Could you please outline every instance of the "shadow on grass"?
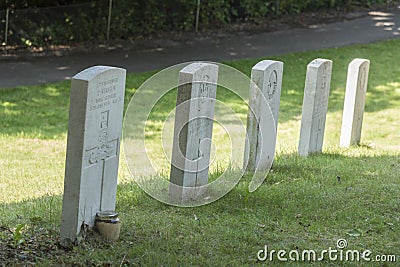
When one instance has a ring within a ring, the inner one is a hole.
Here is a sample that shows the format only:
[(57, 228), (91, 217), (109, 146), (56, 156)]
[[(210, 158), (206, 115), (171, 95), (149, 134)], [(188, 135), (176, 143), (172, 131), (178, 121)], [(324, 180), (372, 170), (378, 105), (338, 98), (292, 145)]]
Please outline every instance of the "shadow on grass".
[[(46, 252), (41, 251), (43, 259), (74, 263), (81, 262), (120, 262), (124, 257), (127, 261), (147, 265), (158, 264), (169, 264), (178, 261), (186, 266), (195, 261), (201, 265), (221, 265), (228, 258), (241, 265), (248, 266), (257, 262), (256, 254), (266, 243), (277, 249), (326, 249), (334, 246), (339, 238), (346, 238), (353, 249), (371, 248), (376, 253), (400, 253), (398, 243), (400, 232), (400, 186), (398, 182), (400, 163), (399, 155), (388, 155), (376, 156), (373, 151), (346, 156), (338, 153), (316, 155), (306, 158), (295, 155), (282, 155), (277, 157), (273, 170), (264, 183), (256, 192), (249, 194), (247, 188), (250, 179), (248, 175), (226, 196), (212, 204), (195, 208), (177, 208), (160, 203), (147, 195), (133, 182), (118, 185), (117, 206), (123, 226), (120, 240), (114, 245), (90, 242), (65, 254), (55, 253), (57, 257), (46, 257)], [(1, 225), (11, 228), (24, 223), (28, 228), (34, 226), (39, 219), (42, 229), (52, 229), (45, 234), (52, 245), (58, 237), (61, 209), (61, 196), (46, 196), (38, 199), (9, 204), (0, 204)], [(359, 236), (353, 237), (347, 234), (354, 229), (360, 232)], [(39, 231), (33, 240), (44, 240)], [(48, 243), (42, 241), (45, 248)]]
[[(357, 182), (364, 182), (379, 186), (386, 182), (397, 184), (396, 187), (400, 187), (397, 181), (400, 171), (400, 155), (374, 155), (374, 149), (360, 147), (356, 149), (371, 151), (372, 155), (368, 156), (360, 154), (356, 154), (352, 156), (347, 156), (336, 153), (315, 154), (308, 157), (301, 157), (296, 154), (279, 155), (276, 159), (273, 167), (267, 176), (263, 184), (258, 191), (269, 190), (274, 187), (283, 184), (289, 185), (296, 182), (305, 183), (314, 183), (326, 187), (348, 185)], [(33, 217), (42, 217), (47, 221), (58, 222), (60, 216), (62, 200), (62, 196), (47, 196), (15, 203), (0, 203), (1, 210), (4, 214), (13, 215), (12, 220), (24, 217), (23, 214), (29, 214)], [(158, 201), (149, 201), (150, 197), (137, 186), (136, 182), (130, 182), (118, 184), (118, 201), (119, 209), (124, 210), (128, 210), (134, 206), (155, 206), (158, 208), (165, 208), (169, 209), (170, 207), (161, 203), (157, 206)], [(232, 192), (239, 192), (247, 194), (247, 186), (251, 179), (251, 174), (246, 174)], [(236, 208), (243, 204), (241, 197), (228, 200)], [(210, 174), (210, 181), (216, 180), (218, 175), (222, 174), (224, 170), (220, 170), (218, 174)], [(200, 207), (193, 209), (200, 209), (210, 207), (217, 203)], [(269, 199), (268, 195), (259, 195), (260, 199)], [(254, 193), (250, 196), (256, 196), (258, 193)], [(176, 208), (184, 210), (187, 208)], [(227, 196), (222, 199), (229, 198)]]
[(0, 106), (1, 128), (0, 133), (13, 136), (24, 135), (40, 138), (48, 139), (57, 137), (66, 132), (68, 120), (69, 90), (67, 81), (61, 83), (43, 86), (21, 87), (10, 89), (4, 89), (0, 90)]
[[(61, 138), (66, 135), (68, 127), (69, 107), (70, 84), (69, 80), (59, 83), (26, 87), (20, 87), (9, 89), (0, 89), (0, 134), (15, 136), (22, 136), (30, 138), (37, 138), (46, 139)], [(132, 75), (127, 80), (127, 87), (125, 101), (125, 107), (127, 104), (134, 92), (136, 87), (152, 74), (150, 73)]]
[[(367, 91), (366, 112), (374, 112), (398, 106), (400, 105), (400, 69), (391, 67), (397, 65), (400, 53), (399, 39), (367, 45), (357, 45), (341, 48), (291, 54), (268, 59), (280, 60), (285, 63), (279, 120), (281, 122), (300, 118), (302, 106), (306, 69), (307, 64), (317, 57), (326, 58), (333, 60), (333, 69), (329, 107), (329, 112), (341, 111), (343, 107), (344, 95), (348, 64), (356, 57), (371, 59), (369, 82)], [(13, 136), (21, 135), (38, 138), (57, 138), (66, 134), (68, 122), (69, 94), (69, 81), (55, 84), (0, 90), (0, 133)], [(164, 121), (175, 104), (176, 97), (174, 92), (170, 92), (158, 105), (149, 119), (157, 121)], [(219, 90), (217, 98), (231, 106), (235, 112), (240, 113), (244, 119), (247, 114), (247, 108), (240, 99), (232, 93)], [(125, 109), (136, 89), (155, 72), (128, 75), (125, 102)], [(251, 69), (260, 59), (233, 61), (226, 63), (250, 76)]]

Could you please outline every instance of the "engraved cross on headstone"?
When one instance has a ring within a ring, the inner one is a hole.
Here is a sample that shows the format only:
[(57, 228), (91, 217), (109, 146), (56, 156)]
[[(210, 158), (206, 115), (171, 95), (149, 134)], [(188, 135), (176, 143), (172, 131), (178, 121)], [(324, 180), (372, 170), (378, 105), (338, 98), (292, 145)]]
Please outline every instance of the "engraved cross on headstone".
[(101, 211), (103, 206), (102, 203), (103, 197), (102, 197), (104, 189), (104, 181), (107, 177), (106, 176), (105, 171), (107, 160), (112, 157), (117, 155), (118, 139), (109, 140), (109, 132), (108, 128), (109, 122), (109, 110), (108, 110), (101, 113), (101, 118), (98, 137), (98, 146), (92, 148), (86, 149), (87, 157), (86, 168), (98, 168), (102, 170), (100, 198), (99, 206)]
[(205, 194), (208, 181), (208, 175), (210, 160), (212, 131), (218, 74), (218, 66), (213, 64), (197, 62), (189, 65), (182, 69), (179, 73), (179, 81), (177, 99), (177, 104), (175, 118), (173, 148), (171, 165), (169, 194), (172, 200), (181, 203), (191, 200), (197, 199)]
[(60, 242), (64, 247), (76, 242), (81, 229), (93, 228), (97, 211), (115, 210), (119, 158), (119, 153), (123, 114), (126, 71), (119, 68), (104, 66), (95, 66), (82, 71), (74, 76), (71, 82), (70, 105), (64, 187), (64, 192), (60, 234), (61, 238)]

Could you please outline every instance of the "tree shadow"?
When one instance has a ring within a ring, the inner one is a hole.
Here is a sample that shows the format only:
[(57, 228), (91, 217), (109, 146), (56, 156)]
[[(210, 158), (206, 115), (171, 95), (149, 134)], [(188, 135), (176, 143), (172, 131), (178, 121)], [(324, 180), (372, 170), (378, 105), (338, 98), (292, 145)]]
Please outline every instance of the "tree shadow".
[[(68, 128), (70, 92), (70, 80), (57, 83), (35, 86), (23, 86), (0, 90), (0, 134), (12, 136), (19, 136), (31, 138), (49, 139), (60, 138), (65, 138)], [(131, 75), (127, 79), (125, 98), (125, 109), (130, 99), (140, 84), (150, 77), (153, 72), (149, 72), (143, 74)]]
[[(336, 241), (338, 236), (344, 235), (348, 229), (361, 229), (362, 239), (352, 239), (353, 245), (364, 247), (384, 238), (386, 246), (390, 247), (398, 241), (393, 230), (397, 225), (396, 220), (400, 215), (399, 200), (400, 186), (398, 182), (400, 163), (398, 155), (377, 155), (373, 152), (356, 154), (356, 149), (316, 155), (305, 158), (292, 154), (281, 155), (277, 157), (273, 169), (259, 189), (253, 193), (248, 193), (247, 186), (251, 177), (247, 175), (232, 191), (219, 200), (208, 205), (194, 208), (178, 208), (161, 203), (144, 193), (134, 182), (119, 184), (117, 194), (117, 208), (123, 225), (121, 237), (117, 244), (125, 251), (134, 241), (136, 248), (163, 247), (162, 242), (168, 242), (169, 246), (180, 247), (183, 241), (186, 245), (193, 242), (194, 235), (202, 250), (206, 250), (209, 238), (228, 246), (225, 242), (232, 242), (238, 238), (247, 240), (246, 245), (252, 249), (267, 241), (286, 246), (294, 242), (300, 245), (314, 244), (314, 238), (321, 240), (322, 234), (326, 243)], [(58, 242), (62, 200), (60, 194), (22, 201), (18, 203), (0, 204), (0, 225), (4, 230), (22, 224), (39, 232), (29, 233), (30, 243), (40, 239), (40, 245), (31, 250), (25, 248), (28, 254), (47, 256), (55, 260), (66, 257), (70, 260), (83, 255), (87, 251), (99, 250), (110, 255), (109, 261), (115, 256), (114, 248), (102, 242), (87, 242), (81, 249), (68, 252), (61, 250), (46, 248)], [(352, 156), (346, 155), (355, 152)], [(175, 239), (174, 235), (181, 236)], [(21, 250), (17, 249), (16, 254)]]
[[(296, 182), (301, 186), (312, 185), (319, 188), (325, 188), (333, 191), (337, 188), (345, 189), (349, 186), (365, 186), (369, 188), (385, 188), (389, 191), (400, 191), (400, 186), (397, 180), (400, 173), (400, 155), (381, 155), (372, 148), (364, 147), (344, 149), (334, 153), (328, 153), (314, 154), (308, 157), (302, 157), (296, 154), (283, 154), (276, 157), (273, 167), (266, 177), (264, 182), (259, 189), (260, 193), (251, 193), (250, 198), (258, 201), (246, 203), (253, 209), (263, 208), (266, 202), (275, 201), (270, 196), (263, 194), (264, 190), (270, 191), (284, 183), (284, 187), (295, 185), (292, 189), (296, 191)], [(1, 214), (9, 217), (1, 216), (0, 226), (4, 221), (5, 217), (7, 222), (24, 223), (33, 218), (39, 218), (59, 225), (61, 216), (62, 195), (43, 195), (45, 196), (13, 203), (0, 203)], [(145, 193), (132, 178), (126, 178), (118, 185), (117, 196), (117, 210), (123, 212), (139, 206), (159, 210), (180, 209), (157, 201)], [(194, 210), (211, 209), (215, 206), (225, 205), (228, 201), (233, 210), (245, 208), (243, 200), (244, 195), (248, 193), (248, 185), (252, 177), (252, 173), (246, 173), (233, 190), (220, 200), (204, 206), (193, 208)], [(285, 188), (279, 188), (276, 194), (281, 194), (280, 199), (285, 198), (286, 193), (281, 191)], [(303, 194), (300, 190), (296, 195)], [(216, 175), (222, 175), (222, 170)], [(376, 195), (371, 192), (371, 197)], [(130, 175), (127, 171), (124, 175)], [(232, 209), (228, 212), (232, 214)], [(217, 174), (209, 174), (214, 176)]]
[(19, 87), (11, 89), (4, 89), (0, 90), (0, 106), (1, 126), (0, 133), (13, 136), (26, 136), (47, 139), (56, 138), (66, 132), (68, 122), (69, 90), (67, 82), (60, 83), (43, 86), (23, 87)]
[[(295, 119), (299, 119), (301, 115), (307, 64), (317, 57), (333, 60), (333, 69), (328, 112), (336, 112), (343, 110), (344, 97), (348, 64), (355, 58), (368, 58), (371, 62), (365, 112), (374, 112), (398, 106), (400, 101), (399, 89), (400, 85), (400, 69), (391, 67), (397, 64), (400, 47), (397, 40), (387, 41), (387, 42), (364, 45), (355, 45), (342, 48), (298, 53), (269, 58), (285, 62), (279, 117), (281, 123)], [(70, 82), (62, 82), (60, 83), (29, 87), (19, 87), (12, 89), (0, 89), (0, 114), (1, 118), (0, 125), (0, 133), (13, 136), (24, 136), (47, 139), (65, 137), (68, 125), (69, 94)], [(175, 106), (176, 96), (176, 91), (172, 91), (163, 98), (150, 115), (150, 120), (164, 121)], [(225, 103), (229, 106), (245, 120), (247, 113), (247, 108), (244, 102), (233, 93), (219, 88), (217, 92), (217, 99)], [(125, 101), (125, 110), (130, 100), (141, 84), (155, 72), (139, 74), (129, 74), (127, 79)], [(251, 68), (261, 59), (251, 59), (247, 60), (235, 61), (226, 63), (249, 76)]]

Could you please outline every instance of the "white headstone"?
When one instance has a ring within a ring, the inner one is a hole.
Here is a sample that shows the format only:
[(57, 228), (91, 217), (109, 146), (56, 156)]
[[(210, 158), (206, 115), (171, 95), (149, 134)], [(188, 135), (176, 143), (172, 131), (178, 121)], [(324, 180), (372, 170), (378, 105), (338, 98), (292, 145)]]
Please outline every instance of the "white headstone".
[(174, 133), (170, 182), (171, 182), (169, 191), (171, 199), (175, 201), (182, 202), (195, 199), (205, 193), (204, 189), (208, 182), (208, 174), (210, 158), (213, 122), (217, 83), (218, 77), (218, 66), (214, 64), (204, 63), (192, 63), (180, 71), (179, 78), (175, 118)]
[[(275, 155), (276, 139), (280, 101), (283, 71), (283, 63), (278, 61), (265, 60), (258, 63), (252, 68), (250, 89), (249, 110), (247, 121), (247, 140), (245, 150), (245, 157), (244, 164), (247, 165), (246, 171), (266, 171), (271, 166)], [(269, 125), (275, 125), (275, 129), (269, 129)], [(271, 118), (267, 103), (271, 110), (272, 116)], [(273, 124), (266, 121), (273, 119)]]
[(117, 181), (124, 101), (126, 73), (125, 69), (103, 66), (96, 66), (87, 69), (74, 76), (71, 82), (70, 106), (67, 149), (61, 229), (61, 243), (67, 245), (75, 242), (83, 227), (93, 227), (96, 213), (100, 211), (115, 210)]
[(361, 138), (361, 133), (363, 118), (365, 104), (365, 100), (368, 81), (370, 61), (366, 59), (355, 59), (349, 64), (344, 105), (340, 143), (340, 147), (348, 147), (352, 145), (359, 145)]
[(328, 103), (332, 69), (332, 61), (325, 59), (315, 59), (308, 65), (307, 70), (303, 102), (300, 138), (298, 149), (298, 153), (302, 156), (306, 156), (312, 153), (321, 153), (323, 144), (326, 116), (328, 108)]

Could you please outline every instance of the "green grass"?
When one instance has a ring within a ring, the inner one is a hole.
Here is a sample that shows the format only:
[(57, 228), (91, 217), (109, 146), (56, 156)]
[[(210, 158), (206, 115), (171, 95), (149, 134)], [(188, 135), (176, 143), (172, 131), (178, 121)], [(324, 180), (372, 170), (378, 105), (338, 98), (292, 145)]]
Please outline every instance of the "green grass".
[[(285, 55), (272, 58), (285, 62), (278, 132), (277, 155), (273, 170), (259, 189), (250, 195), (246, 189), (251, 178), (246, 175), (228, 195), (210, 205), (194, 208), (180, 208), (164, 205), (148, 196), (131, 180), (125, 162), (121, 159), (117, 200), (117, 206), (123, 225), (120, 241), (109, 245), (93, 235), (80, 246), (66, 252), (56, 245), (60, 225), (69, 101), (69, 81), (41, 86), (23, 87), (0, 90), (0, 243), (0, 264), (35, 261), (42, 265), (79, 264), (83, 265), (120, 264), (146, 266), (245, 266), (262, 265), (257, 260), (257, 252), (268, 245), (269, 249), (302, 250), (308, 249), (321, 250), (335, 247), (338, 238), (346, 238), (351, 250), (371, 250), (374, 254), (395, 254), (400, 262), (400, 88), (400, 39), (385, 42)], [(333, 72), (323, 154), (302, 158), (295, 154), (299, 136), (304, 83), (307, 64), (316, 57), (333, 59)], [(361, 146), (347, 149), (338, 148), (348, 62), (357, 57), (371, 59), (371, 65)], [(157, 151), (157, 138), (162, 121), (174, 105), (175, 96), (172, 92), (158, 106), (148, 126), (155, 132), (149, 138), (150, 147)], [(152, 73), (128, 74), (126, 104), (135, 91)], [(221, 90), (217, 97), (230, 105), (242, 118), (246, 118), (246, 107), (233, 95)], [(249, 75), (252, 66), (261, 59), (250, 59), (226, 63)], [(355, 263), (324, 261), (314, 266), (359, 266)], [(23, 224), (22, 236), (26, 242), (14, 247), (16, 235), (13, 230)], [(397, 266), (392, 263), (380, 264), (374, 263), (370, 266)], [(266, 265), (284, 265), (276, 260)]]

